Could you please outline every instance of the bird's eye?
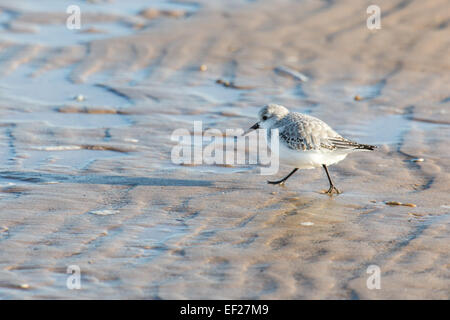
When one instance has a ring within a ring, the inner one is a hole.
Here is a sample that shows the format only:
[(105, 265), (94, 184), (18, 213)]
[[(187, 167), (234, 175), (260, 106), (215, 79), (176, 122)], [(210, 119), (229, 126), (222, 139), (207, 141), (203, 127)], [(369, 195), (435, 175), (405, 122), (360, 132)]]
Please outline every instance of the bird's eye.
[(262, 119), (264, 121), (268, 119), (268, 117), (267, 116), (263, 116)]

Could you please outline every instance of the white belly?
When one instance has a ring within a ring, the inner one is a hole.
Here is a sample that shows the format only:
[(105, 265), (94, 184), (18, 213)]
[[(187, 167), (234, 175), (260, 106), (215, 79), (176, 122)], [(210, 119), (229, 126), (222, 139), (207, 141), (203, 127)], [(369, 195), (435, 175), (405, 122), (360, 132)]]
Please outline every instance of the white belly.
[(339, 152), (326, 150), (317, 150), (297, 151), (280, 144), (279, 157), (281, 163), (285, 164), (301, 169), (311, 169), (315, 168), (320, 167), (324, 164), (328, 166), (337, 163), (342, 160), (346, 157), (348, 153)]

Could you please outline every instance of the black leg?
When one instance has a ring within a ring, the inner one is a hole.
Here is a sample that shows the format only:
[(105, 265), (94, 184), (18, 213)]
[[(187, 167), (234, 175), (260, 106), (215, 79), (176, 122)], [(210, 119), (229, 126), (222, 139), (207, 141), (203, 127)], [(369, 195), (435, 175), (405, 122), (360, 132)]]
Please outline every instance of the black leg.
[(276, 181), (268, 181), (269, 184), (278, 184), (283, 185), (288, 178), (295, 173), (298, 169), (299, 168), (294, 168), (292, 172), (290, 172), (287, 176), (280, 180)]
[(341, 193), (334, 185), (329, 174), (327, 166), (324, 163), (323, 168), (324, 168), (328, 178), (330, 185), (330, 186), (327, 192), (328, 194), (332, 194), (334, 190), (337, 194), (339, 194)]

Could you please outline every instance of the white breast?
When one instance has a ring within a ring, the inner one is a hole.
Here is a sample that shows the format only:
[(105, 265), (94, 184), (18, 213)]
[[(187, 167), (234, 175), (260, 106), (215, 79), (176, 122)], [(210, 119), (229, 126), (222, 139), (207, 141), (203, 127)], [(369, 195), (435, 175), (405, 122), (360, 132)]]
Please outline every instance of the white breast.
[(311, 169), (315, 168), (320, 167), (324, 164), (328, 166), (337, 163), (342, 160), (346, 157), (348, 153), (338, 152), (325, 149), (321, 150), (311, 150), (303, 151), (290, 149), (280, 142), (279, 151), (279, 156), (280, 162), (300, 169)]

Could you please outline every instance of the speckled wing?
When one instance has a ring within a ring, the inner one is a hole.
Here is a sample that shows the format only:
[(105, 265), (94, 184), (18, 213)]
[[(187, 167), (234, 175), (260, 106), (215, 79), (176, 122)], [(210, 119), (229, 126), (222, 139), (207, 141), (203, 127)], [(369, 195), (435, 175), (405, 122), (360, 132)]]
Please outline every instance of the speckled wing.
[(276, 124), (276, 126), (279, 130), (280, 143), (282, 143), (289, 148), (295, 150), (327, 150), (341, 152), (350, 152), (354, 150), (374, 150), (377, 146), (362, 144), (346, 139), (333, 130), (333, 129), (320, 119), (310, 116), (297, 113), (290, 113)]
[(314, 117), (292, 112), (276, 124), (276, 126), (279, 130), (280, 143), (282, 143), (289, 148), (295, 150), (313, 150), (326, 149), (333, 150), (337, 148), (328, 140), (331, 138), (343, 138), (332, 129), (324, 122)]

